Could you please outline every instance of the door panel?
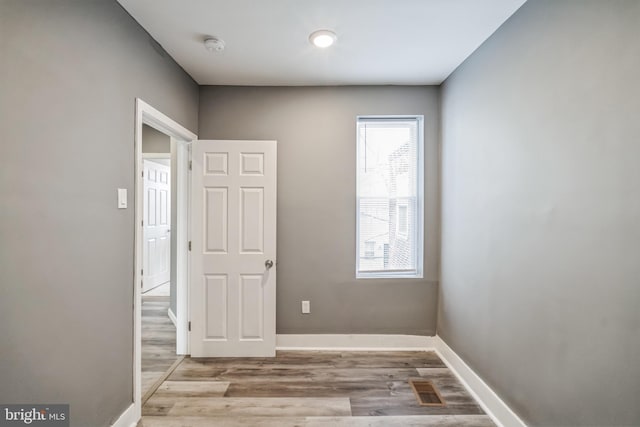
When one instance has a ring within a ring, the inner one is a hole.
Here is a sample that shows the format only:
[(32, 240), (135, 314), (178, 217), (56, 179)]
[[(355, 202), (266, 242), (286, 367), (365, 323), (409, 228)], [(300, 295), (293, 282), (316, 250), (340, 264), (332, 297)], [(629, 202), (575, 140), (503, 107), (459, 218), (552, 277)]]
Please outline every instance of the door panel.
[[(276, 184), (277, 146), (275, 141), (209, 141), (194, 141), (192, 156), (192, 268), (191, 291), (191, 353), (192, 357), (221, 356), (275, 356), (276, 226)], [(274, 267), (267, 268), (266, 260), (274, 260)]]
[(228, 223), (227, 217), (228, 207), (228, 188), (207, 188), (205, 191), (205, 209), (208, 214), (204, 217), (206, 238), (205, 251), (208, 253), (227, 253)]
[(264, 193), (263, 188), (240, 188), (241, 195), (240, 198), (240, 221), (241, 227), (240, 231), (241, 247), (241, 253), (264, 253), (263, 243), (264, 235)]
[(264, 297), (262, 283), (262, 276), (258, 275), (240, 275), (240, 282), (240, 340), (259, 340), (264, 338), (263, 317), (262, 311), (263, 307), (262, 301)]
[(171, 205), (170, 198), (170, 167), (150, 161), (144, 160), (144, 189), (143, 236), (145, 244), (143, 246), (143, 292), (170, 281), (170, 244), (171, 240), (170, 227), (170, 209)]
[(227, 288), (228, 281), (226, 275), (206, 275), (205, 282), (206, 305), (208, 309), (206, 316), (206, 338), (211, 339), (226, 340), (228, 335), (227, 322), (228, 305)]

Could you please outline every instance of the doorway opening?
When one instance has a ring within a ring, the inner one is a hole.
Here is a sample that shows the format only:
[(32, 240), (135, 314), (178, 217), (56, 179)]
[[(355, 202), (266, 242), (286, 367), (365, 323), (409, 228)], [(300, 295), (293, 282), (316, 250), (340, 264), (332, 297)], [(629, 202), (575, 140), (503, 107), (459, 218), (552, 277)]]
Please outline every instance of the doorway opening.
[[(164, 374), (162, 361), (169, 370), (181, 356), (189, 353), (188, 325), (189, 311), (188, 297), (189, 289), (188, 247), (189, 235), (189, 177), (190, 144), (197, 136), (173, 120), (140, 99), (136, 99), (135, 143), (135, 227), (134, 292), (134, 330), (133, 397), (136, 416), (140, 417), (143, 396), (147, 395)], [(145, 314), (145, 329), (142, 328), (143, 309)], [(159, 336), (165, 345), (156, 346)], [(143, 358), (149, 358), (144, 364), (147, 368), (143, 371)], [(143, 351), (143, 338), (146, 344)]]
[(176, 201), (175, 197), (176, 175), (172, 173), (173, 158), (171, 137), (143, 123), (142, 138), (143, 178), (143, 204), (142, 285), (142, 320), (141, 337), (142, 343), (141, 366), (141, 391), (143, 404), (155, 390), (160, 379), (178, 358), (176, 343), (176, 289), (177, 285), (176, 268), (177, 260), (172, 228), (176, 229)]

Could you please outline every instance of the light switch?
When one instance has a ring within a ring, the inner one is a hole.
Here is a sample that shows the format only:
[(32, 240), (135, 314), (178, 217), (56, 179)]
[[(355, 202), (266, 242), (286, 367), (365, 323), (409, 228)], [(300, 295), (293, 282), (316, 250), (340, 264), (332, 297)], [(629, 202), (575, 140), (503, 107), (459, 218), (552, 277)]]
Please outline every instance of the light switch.
[(118, 208), (121, 209), (126, 209), (127, 207), (127, 189), (124, 189), (120, 188), (116, 191), (118, 191)]
[(302, 314), (310, 314), (310, 301), (302, 301)]

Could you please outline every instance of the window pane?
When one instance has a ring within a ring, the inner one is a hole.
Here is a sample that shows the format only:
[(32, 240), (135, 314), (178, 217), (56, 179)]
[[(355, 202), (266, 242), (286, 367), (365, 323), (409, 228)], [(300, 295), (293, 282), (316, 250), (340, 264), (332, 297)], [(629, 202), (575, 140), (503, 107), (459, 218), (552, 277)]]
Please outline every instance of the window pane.
[(359, 272), (393, 272), (406, 273), (417, 272), (419, 252), (417, 234), (419, 230), (418, 223), (418, 148), (419, 138), (418, 119), (372, 119), (358, 119), (358, 222)]

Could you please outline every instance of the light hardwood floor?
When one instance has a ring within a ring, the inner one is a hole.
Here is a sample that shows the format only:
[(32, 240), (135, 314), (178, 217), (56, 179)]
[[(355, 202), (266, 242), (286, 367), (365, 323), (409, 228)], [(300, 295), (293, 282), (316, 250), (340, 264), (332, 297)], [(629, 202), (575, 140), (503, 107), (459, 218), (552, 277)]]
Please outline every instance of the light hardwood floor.
[(176, 354), (176, 329), (168, 316), (169, 296), (152, 296), (142, 295), (142, 385), (141, 383), (143, 397), (149, 389), (167, 370), (178, 358)]
[[(143, 406), (143, 418), (138, 426), (153, 427), (255, 426), (260, 427), (314, 426), (318, 427), (341, 426), (394, 426), (487, 427), (495, 425), (438, 357), (431, 352), (330, 352), (279, 351), (275, 358), (185, 358)], [(447, 404), (443, 407), (428, 407), (419, 405), (408, 382), (409, 378), (422, 378), (432, 380)]]

